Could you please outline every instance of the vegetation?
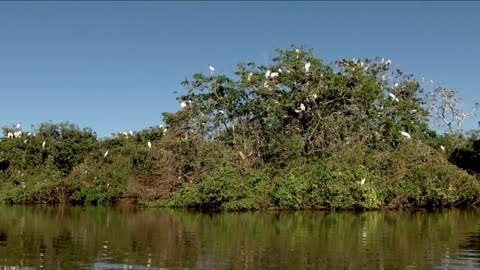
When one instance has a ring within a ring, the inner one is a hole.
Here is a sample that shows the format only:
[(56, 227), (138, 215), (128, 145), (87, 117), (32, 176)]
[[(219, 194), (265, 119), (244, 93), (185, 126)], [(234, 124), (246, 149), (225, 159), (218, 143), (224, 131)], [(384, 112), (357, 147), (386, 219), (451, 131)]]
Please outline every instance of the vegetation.
[[(150, 128), (131, 134), (118, 134), (100, 141), (91, 129), (82, 129), (70, 123), (44, 123), (27, 134), (6, 138), (17, 129), (4, 127), (5, 138), (0, 143), (0, 202), (13, 204), (22, 203), (58, 203), (95, 204), (133, 202), (149, 205), (211, 209), (238, 210), (275, 208), (358, 209), (438, 207), (474, 205), (479, 201), (478, 164), (480, 144), (473, 131), (469, 139), (462, 133), (461, 124), (474, 113), (462, 113), (458, 108), (459, 101), (456, 91), (440, 87), (432, 90), (383, 59), (365, 60), (343, 59), (327, 66), (310, 51), (293, 47), (289, 50), (278, 50), (269, 67), (246, 62), (239, 64), (234, 76), (195, 74), (191, 80), (184, 80), (185, 93), (177, 97), (183, 108), (175, 113), (163, 113), (166, 127)], [(428, 126), (430, 118), (443, 122), (448, 133), (439, 134)]]

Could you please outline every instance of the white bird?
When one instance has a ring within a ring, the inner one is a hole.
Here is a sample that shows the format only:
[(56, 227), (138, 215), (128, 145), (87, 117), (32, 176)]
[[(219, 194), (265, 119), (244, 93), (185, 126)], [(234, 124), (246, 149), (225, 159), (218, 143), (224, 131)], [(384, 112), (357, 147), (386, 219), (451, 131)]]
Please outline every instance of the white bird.
[(445, 151), (445, 147), (442, 145), (441, 144), (440, 149), (443, 151)]
[(394, 85), (394, 87), (398, 87), (399, 85), (399, 83), (397, 81)]
[(130, 129), (129, 133), (132, 137), (133, 135), (133, 131), (131, 130)]
[(300, 50), (299, 49), (295, 49), (295, 51), (298, 55), (300, 52)]
[(265, 78), (267, 78), (267, 80), (270, 76), (271, 72), (271, 70), (267, 70), (267, 72), (265, 74)]
[(25, 144), (29, 141), (25, 139), (24, 141), (24, 145)]
[(311, 64), (312, 63), (308, 62), (305, 64), (305, 72), (309, 72), (309, 71)]
[(17, 123), (16, 128), (19, 129), (21, 128), (21, 123)]
[(389, 93), (389, 97), (393, 100), (395, 101), (399, 101), (399, 100), (393, 93)]
[(45, 148), (46, 142), (47, 141), (43, 141), (42, 146), (43, 150)]
[(279, 75), (279, 73), (277, 72), (273, 72), (270, 74), (270, 78), (273, 78), (271, 79), (278, 77)]
[(109, 151), (107, 150), (104, 154), (105, 159), (108, 155)]
[(250, 81), (253, 75), (253, 74), (251, 71), (247, 76), (247, 81)]
[(183, 109), (187, 107), (187, 103), (183, 101), (180, 103), (181, 108)]
[(409, 133), (402, 131), (400, 132), (402, 136), (406, 137), (408, 139), (412, 138), (411, 137), (411, 135)]
[(283, 71), (280, 67), (278, 70), (279, 73), (282, 73)]
[(417, 110), (415, 109), (411, 110), (410, 109), (410, 113), (412, 113), (412, 114), (417, 112)]
[(7, 138), (13, 138), (13, 133), (12, 132), (8, 132), (7, 134)]
[(364, 179), (361, 179), (360, 184), (363, 185), (365, 184), (366, 178), (362, 178)]
[(391, 65), (392, 63), (392, 61), (390, 59), (386, 61), (385, 64), (387, 65)]
[(212, 75), (214, 74), (212, 73), (216, 70), (215, 69), (213, 66), (209, 65), (209, 69)]
[(152, 145), (150, 141), (148, 141), (147, 144), (149, 149), (150, 149)]
[(301, 111), (305, 111), (306, 109), (305, 105), (302, 103), (300, 105), (300, 109)]

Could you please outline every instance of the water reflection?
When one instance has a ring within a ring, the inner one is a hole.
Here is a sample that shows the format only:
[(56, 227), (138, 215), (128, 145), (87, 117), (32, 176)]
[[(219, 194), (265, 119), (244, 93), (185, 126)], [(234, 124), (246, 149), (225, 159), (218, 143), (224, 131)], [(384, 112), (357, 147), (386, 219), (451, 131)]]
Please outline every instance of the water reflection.
[(275, 212), (206, 214), (181, 211), (150, 209), (122, 209), (95, 207), (0, 207), (0, 269), (207, 269), (480, 269), (480, 213), (476, 210), (455, 210), (432, 213), (385, 212), (351, 213), (307, 212)]

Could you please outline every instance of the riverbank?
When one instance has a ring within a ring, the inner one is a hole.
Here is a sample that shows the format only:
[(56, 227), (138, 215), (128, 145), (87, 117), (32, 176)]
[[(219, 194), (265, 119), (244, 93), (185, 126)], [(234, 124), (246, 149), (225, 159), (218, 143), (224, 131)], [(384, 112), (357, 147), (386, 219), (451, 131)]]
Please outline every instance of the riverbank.
[[(0, 141), (0, 204), (111, 204), (127, 202), (168, 207), (229, 210), (295, 209), (384, 209), (449, 207), (476, 205), (479, 199), (478, 165), (480, 161), (480, 130), (471, 130), (468, 138), (459, 127), (470, 114), (462, 113), (454, 90), (440, 87), (433, 89), (381, 59), (341, 59), (327, 66), (309, 50), (293, 46), (288, 50), (278, 50), (269, 67), (252, 63), (240, 63), (234, 76), (198, 73), (182, 83), (186, 91), (177, 98), (181, 109), (173, 113), (163, 113), (164, 126), (152, 127), (139, 131), (120, 132), (104, 139), (98, 139), (94, 131), (68, 123), (43, 123), (29, 131), (22, 131), (20, 125), (3, 128), (5, 137)], [(428, 126), (436, 117), (446, 126), (443, 134)], [(438, 114), (446, 108), (452, 108), (452, 114)]]
[[(107, 158), (94, 156), (87, 159), (65, 176), (46, 171), (49, 167), (32, 171), (8, 170), (0, 174), (0, 203), (5, 204), (113, 204), (127, 204), (154, 207), (189, 208), (234, 211), (274, 209), (408, 209), (475, 206), (480, 198), (480, 186), (476, 177), (450, 163), (445, 153), (419, 142), (405, 141), (393, 151), (370, 153), (364, 146), (346, 147), (328, 159), (311, 161), (293, 160), (280, 169), (267, 165), (251, 168), (223, 164), (226, 160), (214, 155), (206, 155), (213, 149), (205, 148), (198, 163), (211, 164), (208, 171), (191, 171), (179, 177), (173, 167), (173, 152), (169, 159), (166, 145), (156, 143), (152, 149), (138, 150), (134, 157), (126, 157), (114, 148)], [(238, 163), (250, 160), (236, 157)], [(133, 148), (122, 151), (134, 153)], [(183, 144), (195, 139), (184, 139)]]

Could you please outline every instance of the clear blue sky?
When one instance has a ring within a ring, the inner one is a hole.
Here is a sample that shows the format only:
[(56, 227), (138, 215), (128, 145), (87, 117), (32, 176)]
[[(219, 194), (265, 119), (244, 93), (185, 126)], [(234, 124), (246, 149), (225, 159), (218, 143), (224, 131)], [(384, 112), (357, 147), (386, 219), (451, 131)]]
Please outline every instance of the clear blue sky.
[[(30, 129), (30, 125), (50, 121), (57, 122), (70, 121), (82, 127), (91, 127), (100, 137), (109, 136), (112, 132), (141, 129), (162, 124), (161, 112), (174, 112), (180, 108), (173, 92), (182, 89), (180, 82), (196, 72), (208, 72), (208, 64), (213, 65), (219, 73), (231, 73), (239, 62), (252, 61), (263, 63), (265, 53), (272, 55), (275, 48), (288, 48), (292, 43), (313, 48), (316, 55), (328, 62), (342, 58), (384, 57), (391, 59), (401, 70), (432, 80), (437, 84), (458, 89), (467, 106), (480, 99), (478, 95), (480, 74), (480, 2), (253, 2), (113, 2), (76, 1), (52, 2), (21, 2), (0, 2), (0, 126), (9, 126), (21, 122), (24, 130)], [(476, 128), (478, 116), (468, 122), (467, 128)]]

